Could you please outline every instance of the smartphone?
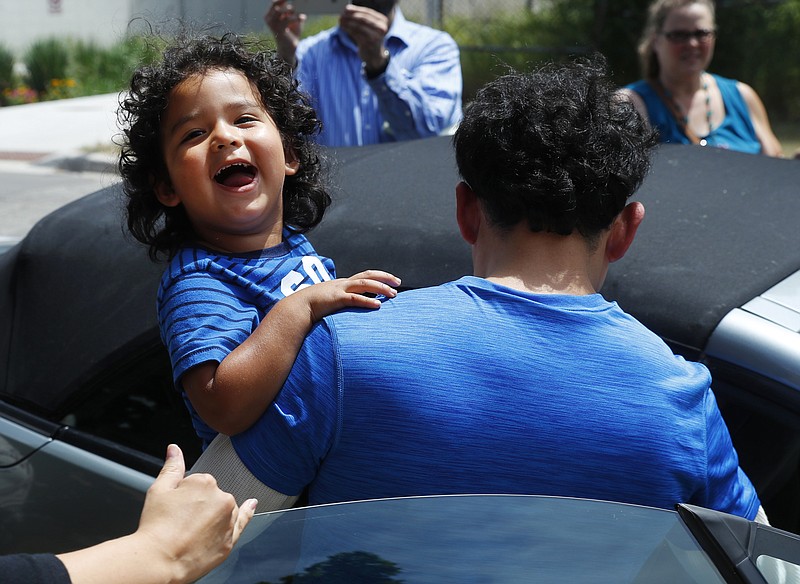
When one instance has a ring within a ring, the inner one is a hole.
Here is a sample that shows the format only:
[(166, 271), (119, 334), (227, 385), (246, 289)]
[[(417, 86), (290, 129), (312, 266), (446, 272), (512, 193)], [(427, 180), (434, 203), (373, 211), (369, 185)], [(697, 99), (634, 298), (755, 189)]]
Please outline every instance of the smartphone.
[(303, 13), (308, 14), (337, 14), (341, 13), (344, 6), (349, 3), (349, 0), (288, 0), (293, 5), (295, 12), (299, 14)]

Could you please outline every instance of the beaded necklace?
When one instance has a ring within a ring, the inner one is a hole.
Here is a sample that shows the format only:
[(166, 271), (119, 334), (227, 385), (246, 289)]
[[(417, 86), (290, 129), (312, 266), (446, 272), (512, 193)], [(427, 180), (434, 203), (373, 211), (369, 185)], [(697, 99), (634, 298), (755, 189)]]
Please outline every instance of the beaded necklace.
[[(668, 105), (674, 116), (684, 132), (691, 137), (693, 134), (688, 126), (688, 112), (684, 112), (672, 95), (670, 91), (665, 88), (659, 79), (656, 84), (668, 101)], [(702, 88), (705, 94), (706, 118), (708, 129), (707, 138), (712, 132), (713, 128), (711, 119), (713, 114), (710, 101), (710, 92), (708, 86), (707, 73), (703, 72), (701, 75), (702, 82)], [(708, 142), (706, 138), (698, 139), (697, 143), (702, 146), (706, 146)]]

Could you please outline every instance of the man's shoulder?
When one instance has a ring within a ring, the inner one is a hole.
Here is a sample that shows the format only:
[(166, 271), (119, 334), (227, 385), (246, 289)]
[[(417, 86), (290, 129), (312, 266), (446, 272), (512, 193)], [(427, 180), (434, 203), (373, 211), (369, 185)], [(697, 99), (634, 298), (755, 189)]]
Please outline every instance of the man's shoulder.
[(455, 41), (449, 33), (426, 25), (403, 19), (402, 22), (392, 29), (389, 34), (401, 39), (408, 45), (417, 44), (427, 44), (430, 40), (435, 38), (455, 44)]
[(348, 329), (351, 325), (359, 330), (365, 327), (374, 327), (378, 329), (387, 326), (386, 321), (400, 321), (406, 318), (421, 318), (421, 315), (433, 311), (441, 315), (445, 309), (453, 310), (453, 294), (458, 293), (453, 281), (438, 285), (401, 291), (395, 298), (383, 300), (380, 309), (349, 308), (339, 311), (327, 316), (324, 320), (330, 328), (339, 330)]

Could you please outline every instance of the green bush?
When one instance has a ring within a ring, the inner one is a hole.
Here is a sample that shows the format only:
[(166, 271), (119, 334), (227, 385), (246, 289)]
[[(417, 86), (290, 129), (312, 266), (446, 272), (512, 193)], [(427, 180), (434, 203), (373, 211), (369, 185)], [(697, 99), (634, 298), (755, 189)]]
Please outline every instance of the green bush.
[[(577, 33), (579, 29), (572, 21), (581, 16), (579, 11), (568, 11), (562, 14), (557, 11), (558, 5), (551, 11), (533, 13), (524, 10), (517, 13), (498, 13), (486, 22), (466, 17), (454, 17), (446, 20), (444, 27), (455, 39), (461, 50), (462, 73), (464, 78), (464, 99), (467, 103), (482, 85), (511, 68), (521, 71), (527, 70), (544, 61), (563, 59), (570, 55), (587, 51), (587, 40)], [(563, 25), (558, 22), (559, 18), (563, 18)]]
[(4, 90), (10, 88), (13, 82), (14, 68), (15, 59), (13, 54), (10, 49), (0, 44), (0, 90)]
[[(465, 101), (469, 100), (477, 88), (503, 71), (506, 64), (522, 70), (531, 64), (547, 60), (558, 60), (569, 54), (596, 50), (606, 55), (613, 81), (622, 85), (640, 78), (637, 48), (650, 0), (554, 0), (535, 12), (521, 10), (516, 13), (498, 12), (486, 22), (456, 17), (446, 18), (444, 27), (461, 46)], [(710, 71), (750, 84), (762, 98), (771, 118), (791, 122), (800, 121), (800, 62), (794, 57), (800, 53), (800, 0), (731, 0), (717, 3), (718, 33), (715, 54)]]
[(757, 38), (751, 36), (751, 43), (757, 48), (755, 58), (749, 61), (746, 74), (764, 101), (771, 116), (796, 122), (800, 121), (800, 62), (796, 57), (800, 52), (800, 0), (789, 0), (770, 8), (770, 13), (764, 27)]
[(6, 47), (0, 44), (0, 105), (6, 105), (6, 94), (14, 85), (14, 65), (15, 61), (14, 54)]
[(120, 91), (126, 87), (135, 68), (141, 64), (153, 62), (163, 48), (163, 42), (156, 42), (153, 38), (137, 37), (130, 37), (109, 47), (103, 47), (91, 42), (80, 41), (72, 44), (70, 50), (69, 77), (78, 81), (76, 92), (79, 95), (90, 95)]
[(27, 69), (26, 80), (27, 85), (39, 94), (41, 98), (46, 98), (48, 92), (51, 88), (53, 80), (60, 81), (67, 80), (68, 53), (69, 51), (67, 42), (56, 38), (50, 38), (37, 41), (29, 48), (25, 55), (24, 60)]

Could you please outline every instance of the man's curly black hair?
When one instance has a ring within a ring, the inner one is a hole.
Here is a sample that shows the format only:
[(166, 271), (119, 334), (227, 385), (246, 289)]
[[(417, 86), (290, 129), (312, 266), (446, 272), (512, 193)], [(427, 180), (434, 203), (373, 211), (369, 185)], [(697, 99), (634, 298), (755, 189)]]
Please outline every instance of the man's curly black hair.
[(280, 130), (285, 150), (293, 152), (300, 164), (296, 175), (286, 177), (283, 190), (284, 224), (299, 232), (305, 232), (318, 224), (331, 200), (323, 181), (323, 160), (318, 147), (311, 138), (321, 130), (321, 124), (306, 95), (299, 91), (289, 66), (273, 53), (252, 48), (241, 38), (233, 34), (227, 34), (219, 38), (206, 35), (198, 36), (184, 34), (174, 40), (157, 64), (142, 66), (132, 76), (129, 90), (121, 97), (118, 118), (124, 138), (118, 164), (126, 197), (127, 224), (130, 232), (137, 240), (149, 246), (150, 257), (155, 260), (161, 256), (172, 257), (180, 246), (195, 239), (195, 234), (183, 206), (166, 207), (157, 200), (154, 186), (160, 182), (169, 182), (161, 140), (161, 119), (166, 110), (171, 90), (187, 78), (211, 70), (234, 69), (243, 73), (256, 88), (264, 106)]
[(652, 150), (657, 143), (656, 136), (628, 100), (618, 97), (616, 89), (606, 78), (605, 59), (596, 55), (566, 64), (548, 64), (530, 73), (511, 72), (489, 83), (477, 93), (454, 136), (456, 159), (460, 175), (476, 194), (490, 220), (501, 229), (510, 229), (525, 220), (532, 231), (570, 235), (575, 229), (591, 243), (610, 225), (642, 182), (650, 167)]

